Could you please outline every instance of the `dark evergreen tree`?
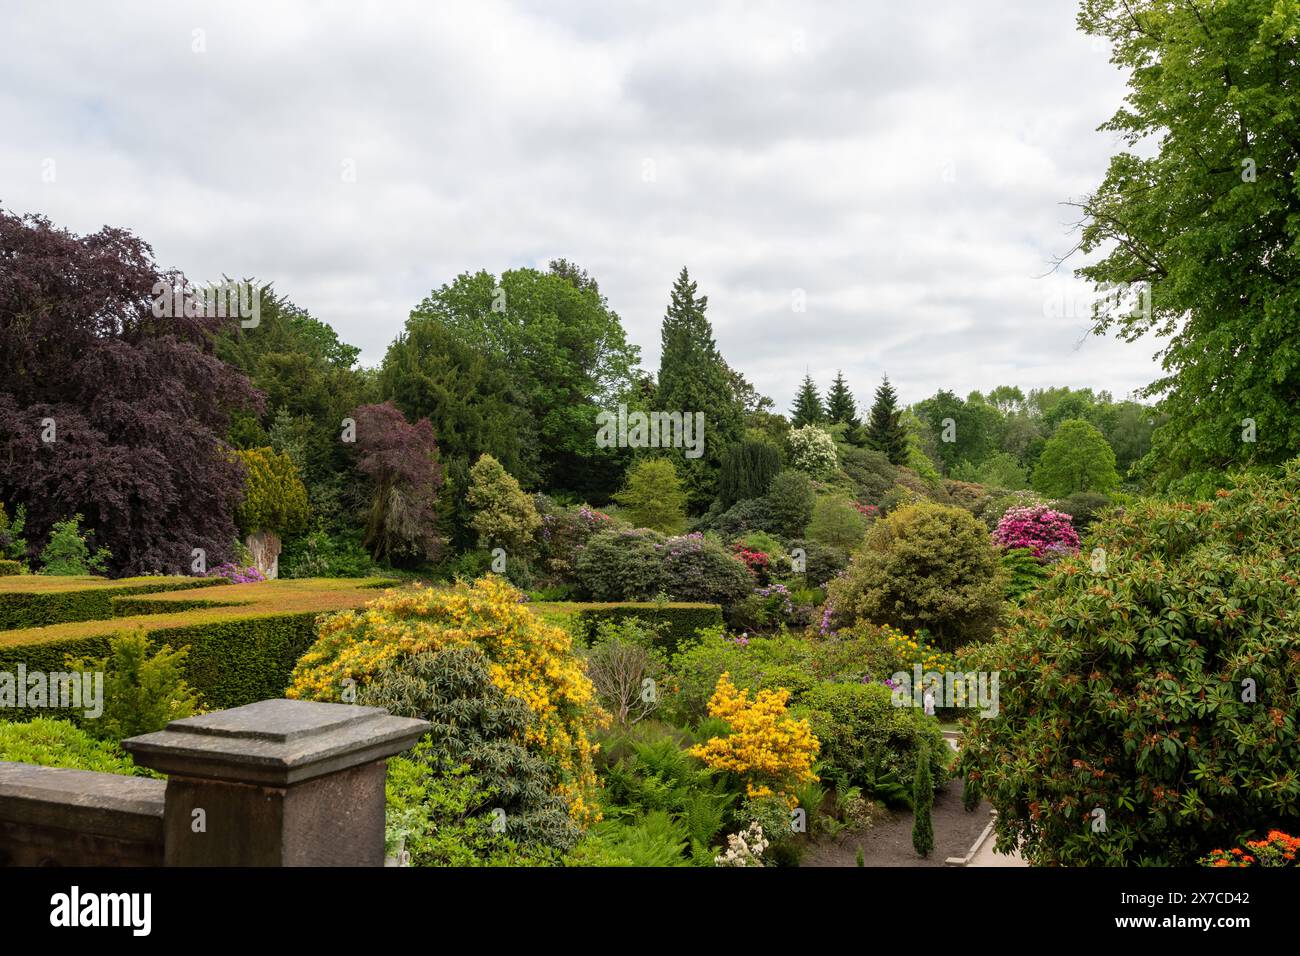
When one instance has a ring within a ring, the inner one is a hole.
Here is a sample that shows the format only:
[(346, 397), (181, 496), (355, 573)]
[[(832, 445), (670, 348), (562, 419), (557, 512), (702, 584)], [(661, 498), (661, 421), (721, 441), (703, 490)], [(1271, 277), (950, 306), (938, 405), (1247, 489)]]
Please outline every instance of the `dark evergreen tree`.
[(919, 748), (913, 785), (913, 798), (914, 820), (912, 840), (915, 851), (922, 857), (927, 857), (934, 847), (934, 838), (932, 821), (933, 789), (930, 768), (930, 756), (928, 746), (923, 743)]
[(708, 302), (707, 296), (697, 296), (697, 286), (684, 266), (675, 282), (661, 331), (661, 359), (655, 403), (658, 411), (689, 413), (703, 412), (705, 416), (705, 436), (703, 456), (694, 459), (682, 458), (680, 470), (692, 510), (703, 511), (715, 497), (722, 449), (741, 438), (744, 410), (738, 399), (730, 371), (718, 351), (706, 313)]
[(723, 509), (729, 508), (738, 501), (760, 498), (766, 494), (773, 480), (781, 469), (780, 450), (770, 442), (746, 439), (745, 441), (727, 446), (722, 456), (719, 483), (719, 497)]
[(805, 374), (803, 382), (791, 412), (791, 425), (796, 428), (812, 424), (822, 424), (826, 419), (826, 413), (821, 399), (814, 383), (809, 374)]
[(841, 371), (837, 371), (836, 377), (827, 395), (826, 409), (828, 421), (833, 424), (841, 424), (845, 426), (844, 439), (853, 445), (861, 445), (864, 440), (860, 419), (857, 414), (857, 403)]
[(891, 463), (897, 465), (905, 464), (907, 457), (907, 433), (901, 421), (902, 413), (897, 404), (897, 396), (886, 375), (877, 389), (866, 428), (866, 439), (868, 446), (885, 454)]

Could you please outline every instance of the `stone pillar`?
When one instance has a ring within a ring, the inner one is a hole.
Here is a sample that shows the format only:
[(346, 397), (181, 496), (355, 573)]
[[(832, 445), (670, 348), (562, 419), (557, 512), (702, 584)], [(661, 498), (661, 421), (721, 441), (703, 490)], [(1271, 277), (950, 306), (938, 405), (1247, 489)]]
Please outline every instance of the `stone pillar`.
[(255, 565), (265, 578), (272, 580), (278, 578), (278, 558), (282, 548), (282, 543), (280, 537), (272, 531), (260, 530), (247, 536), (245, 543), (251, 554)]
[(277, 699), (171, 722), (164, 730), (123, 740), (123, 746), (139, 764), (167, 774), (164, 816), (165, 865), (171, 866), (383, 866), (386, 758), (410, 748), (429, 728), (428, 721), (390, 716), (383, 708)]

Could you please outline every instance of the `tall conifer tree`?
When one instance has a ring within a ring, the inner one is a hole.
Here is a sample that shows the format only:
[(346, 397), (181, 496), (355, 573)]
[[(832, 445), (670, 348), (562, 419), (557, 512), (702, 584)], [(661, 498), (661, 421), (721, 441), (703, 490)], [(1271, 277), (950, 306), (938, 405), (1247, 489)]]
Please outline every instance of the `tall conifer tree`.
[(825, 409), (814, 382), (809, 374), (805, 374), (804, 379), (791, 412), (791, 425), (796, 428), (812, 424), (821, 424), (825, 422), (826, 416)]
[(898, 465), (905, 464), (907, 457), (907, 433), (901, 421), (902, 413), (897, 404), (897, 396), (886, 375), (877, 389), (867, 425), (867, 445), (885, 454), (891, 463)]

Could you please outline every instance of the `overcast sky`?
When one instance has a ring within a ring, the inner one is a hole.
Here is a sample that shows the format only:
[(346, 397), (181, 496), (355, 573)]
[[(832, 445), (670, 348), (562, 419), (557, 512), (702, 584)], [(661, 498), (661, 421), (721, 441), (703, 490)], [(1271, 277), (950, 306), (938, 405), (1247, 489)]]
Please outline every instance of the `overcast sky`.
[(565, 256), (592, 272), (652, 371), (658, 367), (659, 327), (673, 278), (684, 264), (701, 285), (723, 356), (786, 411), (805, 369), (824, 387), (841, 367), (863, 403), (885, 370), (909, 403), (947, 386), (961, 394), (1002, 384), (1106, 387), (1120, 397), (1156, 377), (1155, 341), (1130, 344), (1087, 336), (1087, 288), (1063, 271), (1041, 278), (1073, 243), (1070, 201), (1098, 185), (1117, 139), (1095, 129), (1120, 104), (1125, 88), (1106, 47), (1076, 32), (1072, 0), (798, 3), (626, 2), (212, 3), (0, 3), (0, 203), (13, 212), (38, 212), (81, 234), (108, 224), (130, 228), (152, 244), (159, 263), (202, 281), (226, 275), (265, 278), (377, 363), (416, 302), (464, 270), (540, 266)]

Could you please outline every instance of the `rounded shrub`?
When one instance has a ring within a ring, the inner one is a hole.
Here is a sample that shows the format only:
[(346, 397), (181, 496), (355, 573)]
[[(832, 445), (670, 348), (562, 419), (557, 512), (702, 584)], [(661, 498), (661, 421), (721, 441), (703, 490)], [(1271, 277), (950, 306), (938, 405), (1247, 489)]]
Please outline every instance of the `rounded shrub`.
[(945, 757), (949, 752), (937, 722), (916, 708), (894, 706), (891, 689), (881, 683), (818, 683), (802, 695), (795, 712), (808, 719), (814, 735), (821, 743), (821, 761), (832, 776), (840, 776), (845, 783), (879, 794), (892, 792), (894, 787), (910, 789), (921, 753), (927, 752), (933, 784), (937, 789), (947, 778)]
[(788, 539), (799, 538), (803, 536), (812, 517), (815, 503), (815, 494), (807, 475), (795, 470), (782, 471), (773, 481), (765, 500), (771, 516), (771, 527), (761, 528)]
[(845, 573), (831, 582), (827, 591), (838, 621), (849, 624), (859, 619), (892, 626), (910, 632), (926, 628), (939, 646), (949, 650), (963, 643), (987, 639), (1000, 619), (1004, 583), (998, 557), (983, 526), (965, 509), (929, 503), (905, 506), (873, 524), (861, 549), (855, 553)]
[(672, 598), (679, 601), (696, 601), (719, 604), (726, 608), (745, 598), (755, 586), (755, 577), (738, 557), (730, 553), (715, 541), (704, 538), (699, 532), (668, 539), (663, 548), (662, 588)]
[(815, 425), (810, 424), (799, 428), (792, 429), (787, 438), (791, 466), (814, 477), (827, 477), (837, 468), (838, 456), (834, 439), (828, 431)]
[(1014, 613), (996, 641), (963, 652), (966, 667), (1000, 672), (1000, 716), (971, 722), (964, 740), (960, 766), (997, 810), (998, 847), (1017, 845), (1030, 863), (1067, 865), (1190, 864), (1245, 832), (1300, 825), (1300, 742), (1293, 723), (1300, 706), (1300, 519), (1300, 460), (1291, 461), (1280, 477), (1244, 476), (1208, 503), (1136, 502), (1099, 520), (1092, 539), (1105, 553), (1104, 571), (1095, 571), (1089, 554), (1062, 561), (1042, 588)]
[(595, 601), (627, 601), (648, 600), (663, 590), (663, 548), (666, 538), (650, 529), (605, 530), (592, 535), (576, 555), (576, 581), (585, 594)]
[(1080, 545), (1079, 537), (1068, 514), (1045, 507), (1040, 506), (1027, 508), (1012, 508), (1005, 512), (993, 533), (993, 542), (1004, 549), (1029, 549), (1037, 559), (1047, 560), (1077, 553)]
[(491, 682), (507, 696), (516, 697), (530, 708), (534, 719), (517, 740), (545, 759), (556, 775), (556, 793), (565, 799), (575, 820), (588, 820), (595, 783), (590, 735), (601, 715), (591, 684), (565, 630), (546, 623), (521, 602), (522, 594), (498, 578), (489, 575), (471, 584), (460, 582), (448, 587), (391, 590), (358, 610), (344, 612), (325, 619), (318, 627), (318, 639), (299, 660), (293, 672), (287, 697), (340, 702), (347, 694), (374, 682), (379, 674), (395, 662), (421, 654), (468, 646), (477, 646), (490, 662)]

